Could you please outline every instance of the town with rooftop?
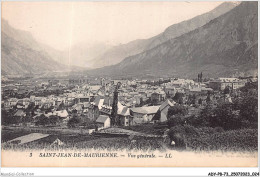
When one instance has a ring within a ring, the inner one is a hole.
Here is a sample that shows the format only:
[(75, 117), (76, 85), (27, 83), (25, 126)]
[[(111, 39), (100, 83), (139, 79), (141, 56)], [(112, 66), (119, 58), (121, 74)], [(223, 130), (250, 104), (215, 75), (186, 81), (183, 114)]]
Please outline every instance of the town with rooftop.
[[(233, 104), (242, 94), (241, 88), (250, 87), (257, 84), (257, 78), (252, 77), (238, 78), (203, 78), (203, 73), (199, 73), (197, 78), (193, 80), (189, 79), (173, 78), (160, 78), (153, 80), (136, 79), (126, 80), (115, 80), (110, 78), (94, 77), (77, 77), (66, 79), (54, 78), (56, 79), (46, 78), (37, 79), (27, 78), (19, 79), (19, 81), (11, 80), (2, 83), (2, 125), (9, 129), (24, 130), (31, 132), (43, 132), (53, 134), (67, 133), (76, 135), (78, 134), (90, 136), (102, 136), (107, 134), (112, 135), (133, 135), (145, 137), (153, 137), (157, 138), (164, 134), (172, 116), (181, 115), (181, 119), (188, 121), (201, 116), (201, 112), (211, 105), (212, 109), (216, 108), (221, 104)], [(49, 143), (64, 143), (60, 138), (56, 137)], [(156, 132), (144, 131), (153, 128), (157, 124)], [(37, 137), (35, 141), (43, 138)]]

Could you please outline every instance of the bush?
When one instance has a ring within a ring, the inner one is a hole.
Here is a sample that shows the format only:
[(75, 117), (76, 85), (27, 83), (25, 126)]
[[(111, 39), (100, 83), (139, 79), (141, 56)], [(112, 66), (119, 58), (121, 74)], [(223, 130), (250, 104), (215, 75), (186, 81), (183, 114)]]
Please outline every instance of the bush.
[(12, 116), (12, 114), (15, 114), (11, 112), (13, 111), (9, 112), (8, 112), (2, 109), (1, 112), (2, 110), (1, 115), (1, 121), (2, 125), (17, 124), (22, 123), (22, 119), (21, 118), (16, 116)]
[(194, 117), (192, 124), (193, 123), (192, 125), (196, 126), (200, 126), (204, 127), (204, 126), (208, 127), (206, 126), (211, 126), (211, 122), (214, 118), (215, 114), (214, 116), (214, 110), (213, 105), (209, 104), (208, 103), (204, 109), (203, 109), (198, 117)]
[(175, 146), (178, 147), (185, 147), (185, 130), (184, 126), (178, 125), (173, 127), (172, 127), (168, 133), (168, 135), (170, 138), (170, 140), (175, 142)]
[(182, 93), (177, 92), (173, 98), (174, 101), (180, 104), (183, 104), (183, 100), (184, 94)]
[(179, 115), (175, 116), (170, 117), (170, 119), (168, 119), (167, 124), (169, 128), (174, 127), (172, 126), (183, 125), (184, 123), (184, 117), (183, 117)]
[(257, 128), (258, 116), (258, 98), (257, 93), (251, 92), (250, 93), (243, 95), (243, 96), (240, 103), (239, 102), (240, 111), (240, 115), (239, 113), (240, 118), (244, 121), (243, 124), (244, 127), (250, 127)]
[(210, 137), (210, 141), (213, 142), (217, 142), (215, 143), (220, 145), (214, 148), (223, 149), (242, 150), (257, 150), (258, 141), (257, 140), (258, 134), (256, 129), (241, 129), (239, 130), (234, 130), (218, 133), (216, 133)]
[(92, 125), (93, 123), (94, 125), (94, 121), (90, 120), (92, 119), (86, 118), (85, 117), (84, 122), (81, 123), (81, 126), (87, 127)]
[(215, 126), (214, 131), (219, 133), (224, 132), (224, 129), (221, 127), (216, 127)]
[(246, 129), (230, 130), (226, 131), (221, 127), (211, 128), (213, 127), (205, 127), (197, 128), (190, 125), (178, 125), (171, 128), (168, 133), (170, 140), (175, 142), (176, 147), (184, 148), (186, 146), (194, 150), (207, 150), (240, 151), (254, 151), (258, 150), (258, 133), (257, 129)]
[(93, 124), (86, 126), (87, 129), (96, 129), (97, 126)]
[(214, 111), (214, 117), (213, 117), (209, 120), (210, 122), (210, 126), (213, 127), (222, 127), (226, 130), (238, 129), (241, 128), (241, 120), (237, 113), (234, 111), (233, 106), (232, 104), (220, 104), (222, 105), (218, 105), (216, 109)]
[(163, 135), (165, 130), (167, 129), (167, 125), (165, 123), (157, 124), (151, 124), (147, 123), (149, 124), (144, 124), (128, 126), (122, 127), (123, 129), (132, 130), (134, 131), (143, 133), (148, 134), (159, 135)]
[(215, 133), (214, 128), (210, 127), (199, 127), (201, 128), (197, 128), (197, 130), (199, 134), (200, 135), (204, 135), (211, 134)]
[(41, 115), (37, 117), (36, 116), (37, 123), (36, 121), (36, 125), (40, 125), (45, 126), (49, 124), (50, 124), (50, 122), (49, 118), (42, 114), (43, 115)]
[(48, 118), (50, 119), (50, 123), (53, 125), (56, 125), (59, 121), (59, 117), (54, 115), (52, 115)]
[[(218, 104), (216, 108), (208, 102), (207, 106), (202, 110), (199, 116), (191, 116), (187, 121), (188, 124), (198, 127), (205, 127), (203, 126), (212, 127), (221, 127), (225, 130), (232, 130), (244, 128), (257, 128), (258, 118), (258, 100), (257, 83), (249, 83), (245, 87), (238, 89), (241, 91), (233, 93), (234, 98), (233, 98), (233, 103), (222, 103)], [(226, 88), (224, 92), (229, 94), (229, 88)], [(177, 111), (171, 110), (170, 114), (174, 114)]]
[(73, 128), (77, 127), (80, 123), (80, 120), (77, 118), (74, 117), (70, 119), (69, 120), (67, 124), (67, 125), (69, 128)]
[[(239, 110), (234, 109), (238, 107), (237, 104), (223, 103), (225, 104), (219, 104), (215, 109), (212, 105), (208, 104), (201, 112), (199, 116), (190, 116), (188, 120), (187, 118), (187, 123), (194, 126), (199, 127), (221, 127), (226, 130), (241, 129), (239, 128), (246, 127), (252, 127), (257, 124), (256, 118), (252, 118), (248, 121), (249, 114), (254, 116), (252, 117), (256, 117), (253, 112), (254, 112), (252, 107), (248, 108), (248, 106), (242, 106), (246, 108), (242, 108)], [(248, 117), (246, 118), (243, 117)]]
[(198, 128), (199, 136), (187, 136), (187, 146), (195, 150), (222, 150), (227, 151), (225, 150), (234, 151), (254, 151), (258, 149), (257, 139), (257, 129), (246, 129), (232, 130), (220, 132), (218, 132), (218, 131), (222, 130), (218, 128), (212, 129), (214, 128), (200, 128), (199, 130)]
[(188, 108), (182, 105), (176, 105), (174, 106), (169, 108), (168, 111), (167, 118), (169, 118), (173, 116), (174, 115), (180, 115), (184, 116), (188, 114)]
[(184, 125), (185, 132), (186, 136), (198, 136), (199, 134), (198, 130), (196, 130), (198, 129), (193, 126), (189, 125)]

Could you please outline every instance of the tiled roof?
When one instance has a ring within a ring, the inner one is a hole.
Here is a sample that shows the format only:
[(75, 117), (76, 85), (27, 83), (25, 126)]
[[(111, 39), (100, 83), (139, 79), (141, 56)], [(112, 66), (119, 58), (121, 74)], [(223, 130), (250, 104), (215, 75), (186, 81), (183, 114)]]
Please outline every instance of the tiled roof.
[(172, 103), (167, 99), (166, 101), (162, 103), (160, 107), (160, 111), (164, 109), (167, 105), (172, 106), (174, 106), (175, 102), (173, 103)]
[(109, 119), (109, 117), (105, 115), (101, 115), (97, 118), (96, 122), (103, 123), (108, 119)]
[(111, 114), (112, 110), (111, 108), (103, 107), (102, 107), (100, 111), (101, 112), (108, 114)]
[(84, 107), (85, 108), (89, 108), (91, 104), (87, 102), (85, 102), (83, 103)]
[(127, 116), (130, 115), (130, 109), (129, 108), (125, 106), (126, 107), (122, 107), (124, 108), (119, 112), (117, 113), (123, 116)]
[(24, 110), (19, 110), (13, 115), (16, 116), (24, 116), (26, 114), (22, 111)]
[(132, 112), (143, 114), (155, 114), (158, 110), (160, 106), (149, 106), (145, 107), (142, 107), (130, 108)]

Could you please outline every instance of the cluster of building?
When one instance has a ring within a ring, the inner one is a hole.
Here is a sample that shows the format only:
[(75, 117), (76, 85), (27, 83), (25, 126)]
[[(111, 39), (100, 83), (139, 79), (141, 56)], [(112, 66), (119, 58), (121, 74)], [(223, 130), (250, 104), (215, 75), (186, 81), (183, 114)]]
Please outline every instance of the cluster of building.
[[(213, 79), (206, 82), (197, 82), (193, 80), (183, 79), (170, 79), (158, 85), (150, 84), (152, 81), (144, 80), (114, 80), (101, 78), (97, 78), (90, 80), (83, 78), (78, 79), (58, 80), (59, 79), (44, 81), (27, 81), (2, 85), (2, 109), (9, 110), (15, 109), (14, 116), (26, 117), (26, 110), (33, 106), (33, 116), (35, 117), (43, 114), (47, 117), (54, 115), (59, 117), (67, 121), (71, 118), (77, 116), (83, 120), (88, 119), (105, 127), (110, 127), (112, 109), (114, 98), (113, 98), (116, 85), (120, 82), (120, 87), (118, 90), (118, 109), (117, 114), (119, 118), (121, 127), (150, 122), (162, 122), (167, 120), (167, 115), (168, 109), (176, 103), (173, 99), (177, 93), (182, 94), (183, 104), (190, 105), (198, 103), (202, 105), (206, 104), (207, 99), (218, 100), (221, 98), (221, 92), (228, 86), (232, 91), (244, 86), (249, 81), (244, 79), (230, 78), (223, 78)], [(195, 98), (192, 103), (189, 100), (194, 97)]]

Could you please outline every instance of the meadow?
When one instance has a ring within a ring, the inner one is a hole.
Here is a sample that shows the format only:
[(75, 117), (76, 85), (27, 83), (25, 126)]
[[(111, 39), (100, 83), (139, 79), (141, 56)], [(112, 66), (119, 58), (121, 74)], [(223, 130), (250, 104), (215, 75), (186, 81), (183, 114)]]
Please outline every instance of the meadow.
[[(135, 137), (133, 139), (129, 139), (128, 136), (122, 136), (106, 135), (102, 136), (98, 135), (91, 135), (69, 134), (52, 134), (45, 138), (38, 140), (25, 144), (20, 145), (4, 143), (4, 142), (33, 132), (18, 130), (20, 131), (6, 130), (2, 130), (2, 149), (22, 150), (35, 149), (39, 150), (40, 149), (82, 149), (113, 150), (127, 149), (132, 150), (165, 150), (166, 148), (163, 142), (162, 138)], [(57, 138), (65, 144), (61, 146), (53, 146), (51, 145)]]
[[(243, 151), (252, 152), (258, 150), (257, 143), (257, 136), (258, 134), (257, 129), (247, 129), (224, 131), (219, 132), (217, 129), (206, 127), (202, 128), (186, 127), (185, 134), (185, 144), (179, 147), (171, 146), (170, 143), (170, 139), (165, 139), (161, 137), (147, 137), (135, 136), (131, 138), (128, 136), (117, 136), (108, 134), (104, 135), (96, 134), (91, 135), (71, 134), (50, 134), (48, 137), (25, 144), (20, 145), (4, 143), (9, 140), (32, 133), (31, 131), (21, 130), (8, 130), (2, 129), (2, 149), (10, 149), (20, 151), (20, 150), (37, 149), (75, 149), (83, 150), (85, 149), (108, 150), (136, 150), (151, 151), (155, 150), (164, 151), (168, 149), (175, 149), (189, 151)], [(155, 131), (151, 129), (151, 125), (147, 125), (140, 132), (152, 133)], [(62, 146), (51, 145), (57, 138), (64, 143)], [(141, 129), (139, 125), (138, 127), (132, 127), (133, 130)], [(148, 132), (148, 127), (150, 128), (150, 132)], [(172, 134), (171, 130), (168, 134)]]

